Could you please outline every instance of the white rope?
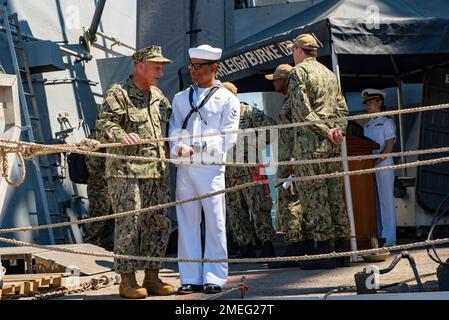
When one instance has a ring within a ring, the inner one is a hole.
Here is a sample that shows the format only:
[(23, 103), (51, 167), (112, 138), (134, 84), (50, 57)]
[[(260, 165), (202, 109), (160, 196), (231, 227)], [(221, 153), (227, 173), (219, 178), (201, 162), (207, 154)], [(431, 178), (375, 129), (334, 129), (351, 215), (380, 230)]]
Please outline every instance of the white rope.
[(439, 239), (401, 245), (392, 246), (385, 248), (379, 248), (362, 250), (345, 252), (334, 252), (326, 254), (282, 257), (265, 258), (223, 259), (195, 259), (177, 258), (155, 257), (150, 257), (127, 255), (123, 255), (101, 252), (93, 252), (57, 247), (34, 244), (13, 239), (4, 238), (0, 237), (0, 242), (2, 242), (18, 246), (28, 246), (41, 249), (60, 252), (99, 257), (107, 257), (117, 259), (159, 262), (168, 262), (172, 263), (181, 262), (194, 263), (203, 262), (220, 263), (224, 262), (231, 263), (264, 263), (286, 261), (303, 261), (319, 259), (323, 259), (343, 257), (358, 255), (362, 256), (380, 253), (387, 253), (390, 251), (405, 250), (441, 244), (449, 243), (449, 238)]
[[(275, 129), (283, 129), (310, 126), (325, 123), (367, 119), (383, 116), (389, 116), (406, 114), (420, 112), (433, 111), (445, 109), (449, 108), (449, 104), (440, 104), (438, 105), (427, 106), (412, 108), (387, 111), (376, 113), (363, 114), (345, 117), (334, 118), (311, 121), (276, 125), (254, 128), (233, 130), (217, 133), (212, 133), (196, 135), (182, 136), (153, 139), (142, 139), (141, 142), (133, 145), (146, 144), (161, 142), (177, 141), (179, 140), (199, 138), (212, 137), (235, 134), (243, 134), (261, 131), (265, 131)], [(80, 149), (80, 144), (43, 145), (27, 142), (19, 142), (8, 139), (0, 139), (0, 142), (25, 145), (38, 148), (44, 146), (48, 151), (52, 150), (57, 153), (61, 152), (61, 150), (75, 150)], [(120, 143), (106, 143), (97, 145), (96, 148), (107, 148), (128, 147), (131, 146)]]
[[(268, 184), (271, 182), (267, 180), (261, 180), (254, 182), (246, 183), (221, 190), (209, 193), (192, 198), (172, 202), (135, 210), (108, 215), (72, 221), (45, 225), (21, 227), (5, 229), (0, 229), (0, 234), (19, 232), (25, 232), (35, 230), (40, 230), (52, 228), (64, 227), (112, 219), (124, 217), (130, 215), (152, 212), (173, 207), (182, 204), (200, 200), (224, 193), (231, 192), (263, 184)], [(433, 165), (438, 163), (449, 162), (449, 157), (444, 157), (435, 159), (418, 161), (404, 164), (388, 166), (344, 172), (338, 172), (334, 173), (301, 177), (278, 179), (274, 181), (277, 184), (290, 181), (292, 182), (299, 181), (308, 181), (320, 179), (328, 179), (346, 176), (359, 175), (379, 172), (420, 166), (425, 165)]]

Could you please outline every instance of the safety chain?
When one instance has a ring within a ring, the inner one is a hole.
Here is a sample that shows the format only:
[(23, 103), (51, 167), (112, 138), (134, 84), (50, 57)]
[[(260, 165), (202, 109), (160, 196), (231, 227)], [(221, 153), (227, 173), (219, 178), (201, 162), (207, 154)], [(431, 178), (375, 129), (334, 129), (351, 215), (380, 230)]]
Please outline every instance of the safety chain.
[(103, 276), (98, 279), (94, 278), (83, 282), (76, 288), (63, 288), (65, 287), (52, 289), (42, 293), (36, 293), (34, 296), (34, 300), (45, 300), (65, 296), (73, 294), (80, 294), (89, 291), (96, 290), (113, 285), (114, 281), (111, 277)]
[[(84, 219), (45, 225), (20, 227), (5, 229), (0, 229), (0, 234), (20, 232), (25, 232), (35, 230), (40, 230), (52, 228), (67, 227), (72, 225), (76, 225), (101, 221), (133, 215), (137, 215), (169, 208), (191, 202), (200, 200), (221, 194), (238, 191), (247, 188), (270, 183), (270, 180), (260, 180), (235, 186), (187, 199), (170, 202), (149, 207), (125, 212), (116, 213), (108, 215), (89, 218)], [(443, 157), (441, 158), (419, 161), (403, 164), (366, 169), (344, 172), (339, 172), (327, 174), (290, 178), (276, 179), (273, 182), (277, 184), (286, 182), (307, 181), (322, 179), (328, 179), (356, 175), (360, 175), (404, 168), (416, 167), (426, 165), (433, 165), (438, 163), (449, 162), (449, 157)]]
[(398, 245), (381, 248), (369, 249), (345, 252), (334, 252), (325, 254), (281, 257), (265, 258), (245, 258), (239, 259), (235, 258), (225, 259), (198, 259), (155, 257), (149, 257), (117, 254), (104, 252), (93, 252), (35, 244), (17, 240), (0, 237), (0, 242), (11, 244), (18, 246), (28, 246), (41, 249), (67, 253), (99, 257), (106, 257), (115, 259), (130, 260), (155, 262), (176, 263), (180, 262), (191, 263), (260, 263), (281, 262), (304, 261), (319, 259), (326, 259), (344, 257), (348, 257), (356, 255), (363, 256), (377, 254), (387, 253), (390, 251), (403, 250), (407, 250), (441, 244), (449, 243), (449, 238), (430, 240), (402, 245)]

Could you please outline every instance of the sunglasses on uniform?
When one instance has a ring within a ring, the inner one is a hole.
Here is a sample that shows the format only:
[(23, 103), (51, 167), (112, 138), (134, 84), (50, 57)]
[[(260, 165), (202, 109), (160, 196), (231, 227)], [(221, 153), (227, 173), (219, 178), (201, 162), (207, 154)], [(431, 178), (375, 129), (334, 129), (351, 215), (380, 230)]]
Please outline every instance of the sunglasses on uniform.
[(217, 61), (208, 61), (210, 62), (196, 63), (189, 62), (188, 67), (190, 69), (192, 69), (199, 70), (202, 66), (217, 63)]

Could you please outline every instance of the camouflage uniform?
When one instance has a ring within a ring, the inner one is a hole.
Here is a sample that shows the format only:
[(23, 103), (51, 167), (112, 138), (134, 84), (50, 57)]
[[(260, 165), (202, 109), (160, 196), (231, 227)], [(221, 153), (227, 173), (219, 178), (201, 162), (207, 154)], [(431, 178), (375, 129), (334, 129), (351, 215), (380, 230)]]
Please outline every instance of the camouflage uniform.
[[(91, 156), (86, 156), (86, 165), (89, 173), (89, 177), (87, 181), (87, 193), (89, 200), (89, 204), (91, 213), (91, 217), (96, 217), (111, 214), (112, 210), (110, 199), (108, 191), (107, 181), (105, 177), (105, 164), (106, 158)], [(114, 220), (106, 220), (88, 224), (87, 229), (88, 237), (85, 242), (87, 242), (107, 248), (108, 250), (113, 248), (114, 224)], [(88, 138), (97, 139), (94, 131)]]
[[(298, 195), (296, 191), (296, 182), (294, 182), (285, 190), (281, 185), (277, 189), (278, 217), (279, 231), (285, 232), (285, 238), (288, 243), (294, 243), (300, 241), (301, 237), (301, 220), (296, 209), (299, 204)], [(293, 146), (294, 134), (294, 128), (289, 128), (279, 130), (279, 161), (289, 161), (291, 156)], [(291, 111), (291, 106), (285, 103), (279, 115), (280, 123), (285, 124), (292, 122)], [(277, 177), (281, 179), (286, 178), (290, 175), (290, 173), (287, 166), (279, 166), (277, 173)]]
[[(256, 235), (261, 242), (273, 241), (274, 237), (274, 231), (272, 226), (271, 213), (272, 201), (269, 192), (268, 185), (258, 185), (258, 186), (244, 189), (234, 192), (226, 193), (226, 205), (229, 224), (232, 230), (235, 239), (239, 246), (249, 245), (253, 243)], [(276, 122), (261, 111), (241, 102), (241, 106), (239, 129), (245, 129), (272, 125)], [(226, 185), (229, 187), (254, 181), (253, 176), (259, 173), (257, 168), (241, 167), (227, 167), (225, 172), (226, 178)], [(244, 148), (244, 161), (248, 162), (248, 149)], [(236, 144), (244, 143), (244, 139), (238, 139)], [(237, 147), (234, 147), (233, 151), (230, 155), (236, 153)], [(252, 222), (249, 215), (249, 209), (252, 213)]]
[[(289, 76), (288, 85), (287, 108), (291, 109), (292, 122), (310, 121), (335, 118), (334, 122), (318, 124), (307, 127), (299, 127), (294, 130), (293, 145), (291, 156), (296, 159), (310, 159), (329, 158), (339, 156), (340, 147), (332, 143), (327, 137), (328, 129), (340, 126), (345, 131), (347, 122), (338, 118), (348, 115), (347, 107), (338, 85), (335, 75), (328, 69), (313, 58), (309, 57), (295, 67)], [(301, 227), (301, 238), (296, 241), (305, 240), (326, 241), (341, 238), (347, 238), (350, 234), (349, 220), (342, 196), (343, 181), (341, 177), (323, 180), (303, 181), (296, 183), (299, 203), (294, 209), (292, 214), (298, 217)], [(340, 162), (320, 164), (295, 166), (295, 173), (297, 177), (323, 174), (342, 171)]]
[[(121, 142), (126, 133), (137, 133), (141, 139), (154, 139), (167, 136), (168, 123), (171, 113), (171, 105), (160, 90), (153, 86), (147, 94), (136, 87), (131, 78), (122, 83), (113, 85), (105, 96), (105, 101), (102, 106), (97, 124), (99, 136), (103, 142)], [(128, 211), (168, 202), (169, 198), (169, 177), (167, 164), (158, 162), (146, 163), (107, 158), (106, 163), (106, 177), (108, 181), (108, 187), (114, 212)], [(159, 257), (164, 256), (171, 230), (171, 225), (165, 209), (156, 212), (134, 215), (116, 219), (115, 228), (115, 253), (130, 255), (149, 255)], [(120, 148), (110, 148), (106, 151), (115, 154), (165, 158), (166, 143), (151, 143), (153, 144), (137, 145)], [(160, 263), (116, 260), (115, 265), (116, 272), (127, 273), (142, 269), (160, 269)]]

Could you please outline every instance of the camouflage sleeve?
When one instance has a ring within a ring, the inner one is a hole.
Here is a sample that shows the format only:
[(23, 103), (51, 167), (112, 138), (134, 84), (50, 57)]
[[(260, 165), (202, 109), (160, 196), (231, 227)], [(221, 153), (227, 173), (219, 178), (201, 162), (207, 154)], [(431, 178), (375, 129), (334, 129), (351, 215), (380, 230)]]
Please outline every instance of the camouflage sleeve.
[[(284, 129), (279, 129), (279, 161), (288, 161), (291, 157), (291, 153), (293, 149), (294, 137), (294, 128), (288, 128)], [(279, 116), (281, 124), (285, 124), (292, 123), (291, 112), (291, 104), (287, 98), (284, 102), (284, 104)]]
[(340, 127), (340, 129), (341, 127), (343, 132), (346, 132), (348, 122), (346, 118), (349, 114), (346, 102), (344, 97), (342, 93), (340, 91), (337, 96), (337, 100), (336, 113), (337, 116), (336, 125)]
[(286, 102), (288, 101), (286, 100), (285, 99), (282, 109), (279, 114), (280, 123), (283, 124), (291, 123), (292, 122), (291, 113), (291, 104)]
[[(172, 107), (170, 101), (164, 96), (162, 103), (164, 104), (167, 111), (167, 119), (168, 121), (171, 117), (172, 111)], [(167, 132), (165, 132), (167, 138), (169, 135), (168, 128), (168, 124), (167, 126)]]
[[(252, 108), (251, 113), (251, 121), (254, 128), (261, 127), (276, 125), (276, 122), (270, 117), (262, 111), (256, 108)], [(266, 141), (267, 144), (270, 144), (270, 131), (266, 130)]]
[(97, 137), (103, 142), (117, 143), (122, 141), (126, 133), (120, 125), (121, 119), (126, 115), (126, 109), (123, 102), (118, 98), (116, 93), (111, 89), (107, 94), (101, 107), (96, 124), (97, 131)]
[[(307, 91), (306, 84), (307, 80), (305, 71), (301, 69), (296, 69), (296, 72), (291, 72), (289, 76), (288, 85), (288, 102), (291, 103), (291, 110), (293, 119), (304, 119), (304, 121), (314, 121), (321, 120), (320, 116), (313, 110), (309, 99), (307, 95)], [(326, 137), (328, 132), (330, 128), (327, 123), (321, 123), (310, 126), (313, 131)]]
[(252, 108), (252, 115), (251, 113), (252, 118), (252, 122), (254, 126), (255, 127), (259, 127), (276, 125), (276, 122), (269, 116), (262, 111), (256, 108)]
[[(164, 95), (161, 103), (164, 104), (166, 111), (166, 117), (167, 123), (166, 128), (166, 132), (163, 133), (165, 137), (169, 137), (169, 120), (171, 119), (172, 111), (172, 107), (170, 102)], [(165, 156), (168, 158), (170, 157), (170, 144), (167, 140), (167, 142), (165, 142), (165, 145), (167, 152)]]

